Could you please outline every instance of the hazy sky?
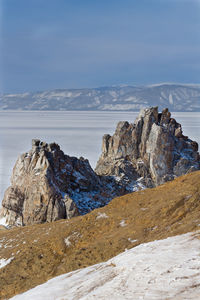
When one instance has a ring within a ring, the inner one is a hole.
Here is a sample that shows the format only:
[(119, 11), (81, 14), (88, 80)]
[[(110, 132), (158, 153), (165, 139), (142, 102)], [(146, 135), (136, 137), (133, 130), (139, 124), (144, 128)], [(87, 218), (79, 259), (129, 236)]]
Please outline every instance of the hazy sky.
[(0, 16), (1, 20), (0, 41), (0, 92), (10, 92), (33, 91), (60, 88), (73, 88), (105, 86), (123, 84), (142, 84), (162, 82), (200, 83), (200, 0), (0, 0)]

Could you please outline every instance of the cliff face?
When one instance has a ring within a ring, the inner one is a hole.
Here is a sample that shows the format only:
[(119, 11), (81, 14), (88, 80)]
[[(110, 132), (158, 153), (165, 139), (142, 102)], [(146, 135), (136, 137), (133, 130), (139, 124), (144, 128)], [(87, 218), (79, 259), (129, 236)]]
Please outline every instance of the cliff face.
[(36, 140), (32, 140), (32, 149), (19, 157), (14, 167), (10, 186), (5, 193), (2, 203), (1, 217), (4, 217), (9, 225), (24, 225), (54, 221), (60, 219), (68, 219), (77, 215), (87, 213), (94, 209), (106, 205), (114, 196), (122, 195), (148, 187), (153, 187), (173, 179), (178, 176), (200, 169), (200, 160), (198, 150), (198, 144), (182, 134), (181, 125), (174, 120), (167, 108), (160, 114), (157, 107), (142, 110), (133, 125), (126, 122), (119, 122), (113, 136), (104, 135), (101, 156), (94, 172), (87, 159), (66, 156), (56, 143), (49, 144)]
[(102, 153), (95, 170), (98, 175), (113, 175), (118, 177), (120, 181), (124, 181), (129, 182), (140, 178), (144, 185), (150, 187), (158, 185), (173, 179), (178, 176), (200, 169), (200, 160), (198, 150), (198, 144), (182, 134), (182, 130), (181, 125), (172, 118), (168, 109), (164, 109), (162, 113), (158, 113), (157, 106), (153, 108), (142, 110), (139, 115), (134, 124), (130, 124), (127, 122), (119, 122), (113, 136), (108, 135), (104, 135), (102, 146)]

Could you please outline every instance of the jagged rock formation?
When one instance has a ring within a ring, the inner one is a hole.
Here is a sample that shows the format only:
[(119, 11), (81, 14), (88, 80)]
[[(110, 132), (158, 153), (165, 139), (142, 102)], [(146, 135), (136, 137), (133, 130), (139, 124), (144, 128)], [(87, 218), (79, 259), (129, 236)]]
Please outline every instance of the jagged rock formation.
[(113, 136), (104, 135), (103, 140), (102, 153), (94, 173), (87, 159), (66, 156), (55, 143), (49, 144), (36, 140), (32, 140), (32, 149), (19, 157), (14, 168), (11, 180), (11, 186), (6, 190), (2, 204), (3, 208), (0, 214), (9, 225), (23, 225), (55, 221), (56, 220), (70, 218), (79, 214), (84, 214), (94, 209), (105, 205), (116, 196), (121, 195), (147, 187), (152, 187), (173, 179), (178, 176), (200, 169), (200, 157), (198, 151), (198, 144), (182, 134), (181, 125), (174, 120), (168, 110), (164, 109), (162, 113), (158, 113), (158, 107), (153, 107), (141, 111), (134, 124), (126, 122), (119, 122)]
[(50, 144), (45, 143), (38, 140), (32, 140), (32, 148), (29, 152), (24, 154), (19, 157), (15, 165), (11, 180), (11, 186), (6, 190), (2, 204), (3, 208), (1, 214), (6, 220), (9, 225), (25, 225), (35, 223), (51, 222), (63, 218), (70, 218), (79, 214), (86, 213), (95, 208), (105, 205), (104, 199), (110, 199), (108, 194), (106, 193), (106, 189), (102, 189), (102, 183), (90, 166), (89, 161), (83, 158), (78, 159), (64, 154), (60, 149), (59, 145), (54, 143)]
[(130, 124), (127, 122), (119, 122), (113, 137), (107, 134), (103, 136), (102, 153), (95, 170), (98, 175), (112, 175), (117, 176), (118, 181), (125, 182), (129, 184), (140, 178), (144, 185), (150, 187), (161, 184), (174, 178), (181, 175), (200, 169), (200, 157), (198, 151), (198, 144), (187, 137), (183, 135), (181, 125), (172, 118), (170, 112), (166, 108), (160, 114), (157, 107), (153, 107), (141, 111), (134, 124)]

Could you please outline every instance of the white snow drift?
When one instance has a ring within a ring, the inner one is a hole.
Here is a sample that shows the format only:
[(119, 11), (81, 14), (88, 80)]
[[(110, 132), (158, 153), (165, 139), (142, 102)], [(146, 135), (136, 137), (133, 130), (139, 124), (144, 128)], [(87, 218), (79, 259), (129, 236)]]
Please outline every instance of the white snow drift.
[(70, 300), (111, 299), (119, 300), (160, 299), (196, 299), (200, 299), (200, 232), (196, 232), (168, 238), (164, 240), (156, 241), (140, 245), (117, 256), (104, 263), (101, 263), (87, 268), (71, 272), (57, 277), (47, 282), (11, 299), (28, 300), (35, 299), (39, 300), (64, 299)]

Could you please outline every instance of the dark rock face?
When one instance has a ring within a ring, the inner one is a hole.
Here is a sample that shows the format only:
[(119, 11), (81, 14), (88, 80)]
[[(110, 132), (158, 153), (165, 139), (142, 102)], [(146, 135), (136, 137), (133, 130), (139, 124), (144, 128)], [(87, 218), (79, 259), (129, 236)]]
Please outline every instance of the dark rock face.
[(113, 136), (107, 135), (103, 136), (102, 153), (95, 170), (98, 175), (113, 175), (118, 177), (120, 181), (132, 182), (139, 179), (145, 186), (150, 187), (161, 184), (178, 176), (200, 169), (200, 159), (198, 151), (198, 144), (182, 134), (182, 130), (181, 125), (172, 118), (170, 112), (166, 108), (160, 114), (157, 107), (153, 107), (141, 111), (134, 124), (130, 124), (127, 122), (119, 122)]
[(173, 179), (178, 176), (200, 169), (200, 157), (198, 151), (198, 144), (182, 134), (181, 125), (174, 120), (167, 108), (160, 114), (156, 106), (141, 111), (134, 124), (126, 122), (119, 122), (113, 136), (107, 135), (103, 136), (102, 152), (94, 173), (87, 159), (72, 157), (64, 154), (56, 143), (49, 144), (36, 140), (32, 140), (32, 149), (19, 157), (13, 170), (10, 187), (6, 190), (2, 204), (1, 217), (4, 217), (9, 225), (26, 225), (36, 223), (49, 222), (64, 218), (68, 218), (87, 213), (94, 209), (105, 205), (116, 196), (121, 195), (147, 187), (152, 187)]

